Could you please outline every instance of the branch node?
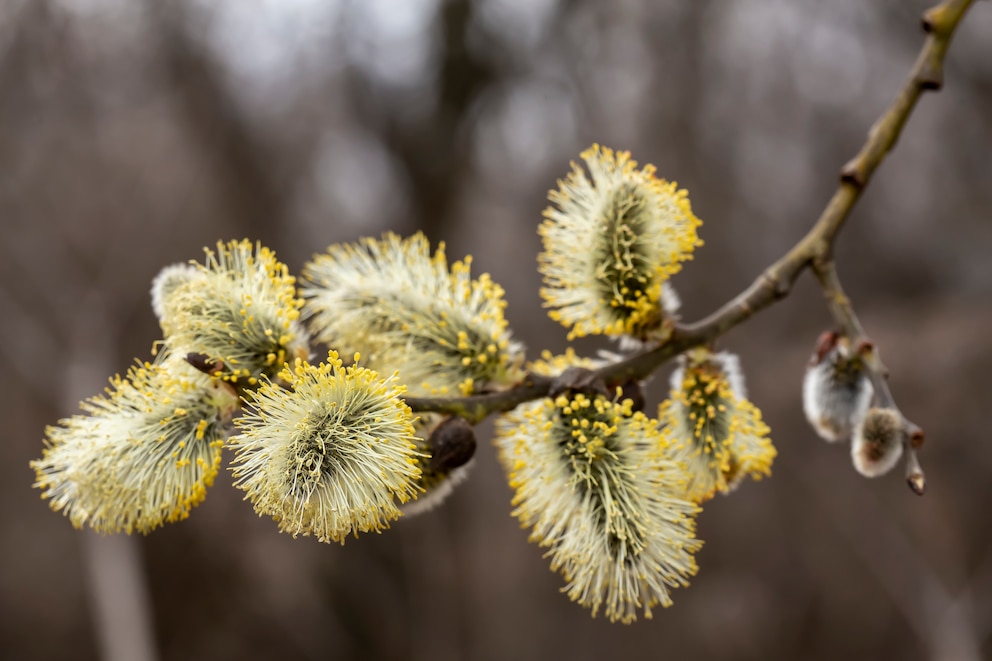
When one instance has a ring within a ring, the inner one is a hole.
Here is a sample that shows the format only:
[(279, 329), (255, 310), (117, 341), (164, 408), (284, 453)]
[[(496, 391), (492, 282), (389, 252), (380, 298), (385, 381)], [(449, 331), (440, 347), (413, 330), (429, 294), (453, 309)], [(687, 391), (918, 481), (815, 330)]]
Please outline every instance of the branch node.
[(925, 439), (925, 435), (922, 429), (912, 423), (909, 423), (909, 440), (910, 446), (914, 449), (918, 449), (923, 446)]
[[(775, 300), (787, 297), (790, 292), (791, 288), (791, 282), (776, 269), (769, 269), (761, 275)], [(747, 300), (741, 302), (741, 309), (749, 316), (754, 312)]]
[(841, 168), (840, 175), (840, 179), (842, 183), (854, 186), (859, 189), (864, 187), (867, 183), (867, 179), (861, 166), (860, 157), (856, 157), (849, 161)]
[(943, 68), (936, 64), (929, 63), (921, 69), (917, 77), (917, 83), (921, 90), (928, 91), (939, 91), (943, 85)]
[(948, 3), (944, 2), (925, 11), (922, 16), (921, 21), (921, 26), (924, 32), (937, 38), (942, 39), (946, 39), (956, 23), (956, 19), (953, 15), (953, 11), (949, 11)]
[(777, 299), (785, 298), (790, 293), (792, 284), (789, 280), (778, 276), (775, 280), (774, 293)]

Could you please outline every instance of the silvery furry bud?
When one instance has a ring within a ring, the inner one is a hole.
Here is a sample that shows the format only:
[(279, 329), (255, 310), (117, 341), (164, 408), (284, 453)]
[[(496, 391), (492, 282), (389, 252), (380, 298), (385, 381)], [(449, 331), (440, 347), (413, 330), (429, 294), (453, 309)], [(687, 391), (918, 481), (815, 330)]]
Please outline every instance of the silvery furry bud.
[(852, 457), (853, 463), (858, 472), (867, 477), (876, 477), (884, 474), (893, 468), (902, 455), (904, 446), (909, 439), (910, 431), (901, 414), (896, 410), (884, 408), (871, 408), (866, 414), (862, 423), (856, 428), (852, 444)]
[(808, 421), (822, 438), (831, 442), (849, 441), (855, 428), (864, 417), (871, 404), (873, 393), (873, 388), (864, 367), (862, 358), (866, 345), (853, 348), (848, 338), (828, 330), (821, 335), (804, 377), (803, 388), (803, 408)]

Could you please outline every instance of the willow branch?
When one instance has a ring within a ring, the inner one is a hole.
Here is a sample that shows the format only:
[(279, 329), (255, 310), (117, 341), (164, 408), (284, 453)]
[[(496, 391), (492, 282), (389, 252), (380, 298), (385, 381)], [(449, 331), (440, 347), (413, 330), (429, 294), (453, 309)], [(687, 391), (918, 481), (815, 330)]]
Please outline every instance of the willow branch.
[[(927, 37), (910, 75), (893, 102), (871, 127), (866, 141), (856, 156), (842, 167), (838, 187), (813, 226), (785, 255), (771, 265), (746, 289), (705, 318), (693, 323), (676, 325), (666, 340), (657, 347), (634, 355), (598, 370), (598, 374), (609, 385), (645, 378), (668, 360), (690, 348), (711, 342), (765, 308), (788, 296), (796, 279), (815, 262), (824, 263), (831, 258), (835, 239), (877, 168), (895, 145), (906, 122), (924, 91), (941, 89), (943, 79), (943, 62), (954, 32), (973, 0), (946, 0), (924, 13), (922, 24)], [(480, 421), (491, 413), (510, 410), (522, 403), (546, 396), (552, 380), (529, 375), (522, 383), (506, 391), (459, 398), (406, 398), (413, 411), (437, 411), (461, 416), (473, 422)]]
[(446, 413), (462, 417), (473, 423), (478, 423), (492, 413), (508, 411), (523, 403), (548, 396), (553, 379), (538, 375), (529, 374), (524, 381), (509, 390), (457, 398), (406, 397), (405, 401), (415, 413), (428, 411)]

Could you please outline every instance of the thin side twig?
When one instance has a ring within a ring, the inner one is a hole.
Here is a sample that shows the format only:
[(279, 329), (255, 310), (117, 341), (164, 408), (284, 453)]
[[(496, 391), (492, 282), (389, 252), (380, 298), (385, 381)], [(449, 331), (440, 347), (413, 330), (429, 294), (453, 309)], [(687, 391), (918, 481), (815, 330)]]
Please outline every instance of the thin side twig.
[(860, 354), (874, 390), (878, 407), (892, 409), (902, 418), (906, 436), (905, 451), (907, 459), (906, 466), (906, 478), (908, 486), (917, 494), (922, 496), (926, 489), (926, 479), (915, 450), (922, 446), (924, 439), (923, 429), (905, 417), (898, 407), (892, 394), (887, 379), (888, 371), (882, 362), (877, 347), (867, 337), (852, 305), (842, 286), (832, 259), (815, 259), (811, 266), (825, 296), (828, 308), (836, 324), (851, 341), (853, 346), (861, 347)]

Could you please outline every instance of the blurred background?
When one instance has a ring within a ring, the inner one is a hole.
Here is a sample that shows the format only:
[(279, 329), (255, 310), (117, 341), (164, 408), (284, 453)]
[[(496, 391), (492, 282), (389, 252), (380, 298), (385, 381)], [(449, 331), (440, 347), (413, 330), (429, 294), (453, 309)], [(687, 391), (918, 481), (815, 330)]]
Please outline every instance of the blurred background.
[[(687, 320), (700, 318), (741, 289), (809, 229), (834, 188), (839, 167), (858, 150), (870, 125), (901, 87), (921, 44), (919, 0), (619, 2), (528, 0), (1, 0), (0, 28), (0, 355), (6, 370), (0, 401), (0, 657), (7, 659), (603, 659), (623, 655), (688, 659), (992, 659), (992, 442), (988, 417), (992, 354), (992, 4), (976, 3), (951, 47), (943, 92), (924, 97), (899, 144), (857, 206), (837, 245), (841, 276), (890, 369), (892, 388), (903, 411), (925, 429), (929, 493), (918, 499), (895, 473), (870, 482), (854, 474), (846, 449), (819, 442), (802, 418), (799, 382), (816, 336), (831, 323), (811, 278), (804, 274), (791, 297), (726, 335), (719, 345), (740, 353), (754, 402), (762, 409), (779, 451), (771, 478), (709, 503), (699, 520), (700, 575), (652, 620), (625, 626), (596, 619), (558, 592), (564, 583), (510, 516), (510, 494), (483, 424), (474, 474), (441, 509), (339, 546), (292, 539), (255, 515), (225, 473), (190, 519), (142, 538), (104, 537), (76, 530), (39, 498), (28, 462), (41, 454), (43, 430), (148, 351), (160, 334), (149, 305), (148, 284), (162, 265), (202, 257), (202, 246), (245, 236), (268, 244), (294, 271), (329, 244), (389, 230), (447, 241), (452, 259), (472, 253), (477, 274), (488, 270), (507, 290), (509, 322), (532, 356), (565, 348), (565, 332), (539, 308), (536, 229), (548, 190), (592, 142), (627, 150), (689, 190), (706, 245), (675, 279)], [(667, 388), (664, 370), (650, 391), (656, 402)], [(604, 346), (592, 341), (576, 345), (583, 354)]]

